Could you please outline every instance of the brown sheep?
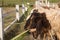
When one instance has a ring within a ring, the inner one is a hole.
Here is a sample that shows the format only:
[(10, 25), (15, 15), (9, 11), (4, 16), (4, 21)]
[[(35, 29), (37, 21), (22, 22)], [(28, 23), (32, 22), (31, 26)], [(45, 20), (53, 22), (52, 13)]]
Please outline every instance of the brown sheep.
[(35, 31), (31, 32), (31, 33), (36, 40), (39, 34), (40, 36), (40, 38), (43, 39), (45, 34), (46, 37), (48, 33), (49, 34), (50, 29), (51, 31), (51, 26), (47, 18), (46, 19), (46, 14), (44, 13), (39, 13), (38, 10), (34, 10), (30, 17), (26, 22), (26, 24), (24, 28), (24, 29), (28, 30), (26, 29), (37, 29)]

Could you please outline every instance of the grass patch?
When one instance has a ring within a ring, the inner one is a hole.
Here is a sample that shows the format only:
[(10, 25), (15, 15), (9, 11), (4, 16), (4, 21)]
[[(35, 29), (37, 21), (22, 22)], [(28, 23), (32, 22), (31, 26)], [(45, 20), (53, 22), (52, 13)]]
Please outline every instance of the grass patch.
[(30, 4), (33, 4), (35, 0), (3, 0), (3, 6), (6, 7), (13, 7), (17, 4), (19, 4), (21, 6), (22, 3), (27, 4), (28, 1)]
[(14, 38), (10, 40), (23, 40), (24, 38), (27, 34), (27, 32), (30, 30), (27, 30), (23, 32)]
[(60, 0), (48, 0), (52, 3), (56, 3), (60, 2)]
[[(13, 7), (17, 4), (19, 4), (21, 6), (22, 3), (27, 4), (28, 1), (30, 4), (35, 4), (33, 3), (37, 0), (0, 0), (0, 6), (2, 6), (2, 2), (3, 2), (3, 6), (6, 7)], [(47, 0), (53, 3), (54, 1), (54, 3), (58, 3), (60, 0)]]

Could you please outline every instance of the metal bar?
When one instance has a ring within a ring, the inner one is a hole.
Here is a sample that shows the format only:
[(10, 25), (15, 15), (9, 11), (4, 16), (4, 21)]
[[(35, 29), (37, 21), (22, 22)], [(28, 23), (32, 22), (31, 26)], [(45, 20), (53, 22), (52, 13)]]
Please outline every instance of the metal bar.
[(18, 20), (16, 19), (11, 23), (9, 23), (11, 24), (7, 26), (4, 30), (5, 31), (6, 31)]

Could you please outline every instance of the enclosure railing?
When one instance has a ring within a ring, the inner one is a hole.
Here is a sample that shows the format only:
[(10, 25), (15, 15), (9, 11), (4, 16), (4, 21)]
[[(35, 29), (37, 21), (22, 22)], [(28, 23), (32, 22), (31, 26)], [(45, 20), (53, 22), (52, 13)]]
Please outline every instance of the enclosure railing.
[[(19, 15), (19, 5), (16, 5), (16, 16), (15, 20), (11, 23), (10, 22), (10, 26), (9, 24), (3, 31), (3, 19), (2, 21), (3, 15), (2, 16), (3, 11), (1, 6), (0, 8), (0, 26), (1, 24), (0, 29), (0, 40), (3, 40), (3, 32), (7, 31), (17, 20), (18, 22), (20, 18), (24, 13), (21, 15)], [(22, 10), (25, 11), (25, 9)], [(5, 16), (4, 15), (4, 17), (5, 17)]]
[(11, 25), (9, 25), (3, 30), (6, 31), (18, 20), (19, 20), (19, 5), (16, 5), (16, 11), (17, 9), (16, 14), (16, 19), (11, 23), (9, 24)]

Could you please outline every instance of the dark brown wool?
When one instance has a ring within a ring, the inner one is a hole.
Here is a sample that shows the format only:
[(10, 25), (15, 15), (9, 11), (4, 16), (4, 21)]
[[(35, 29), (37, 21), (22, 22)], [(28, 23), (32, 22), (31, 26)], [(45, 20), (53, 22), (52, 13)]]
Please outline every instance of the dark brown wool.
[(36, 39), (38, 36), (39, 34), (42, 38), (46, 32), (47, 34), (48, 32), (51, 28), (51, 26), (49, 22), (46, 17), (46, 14), (44, 13), (39, 13), (38, 10), (34, 10), (30, 17), (26, 22), (25, 29), (32, 29), (36, 28), (36, 31), (34, 32), (32, 32), (33, 37)]

